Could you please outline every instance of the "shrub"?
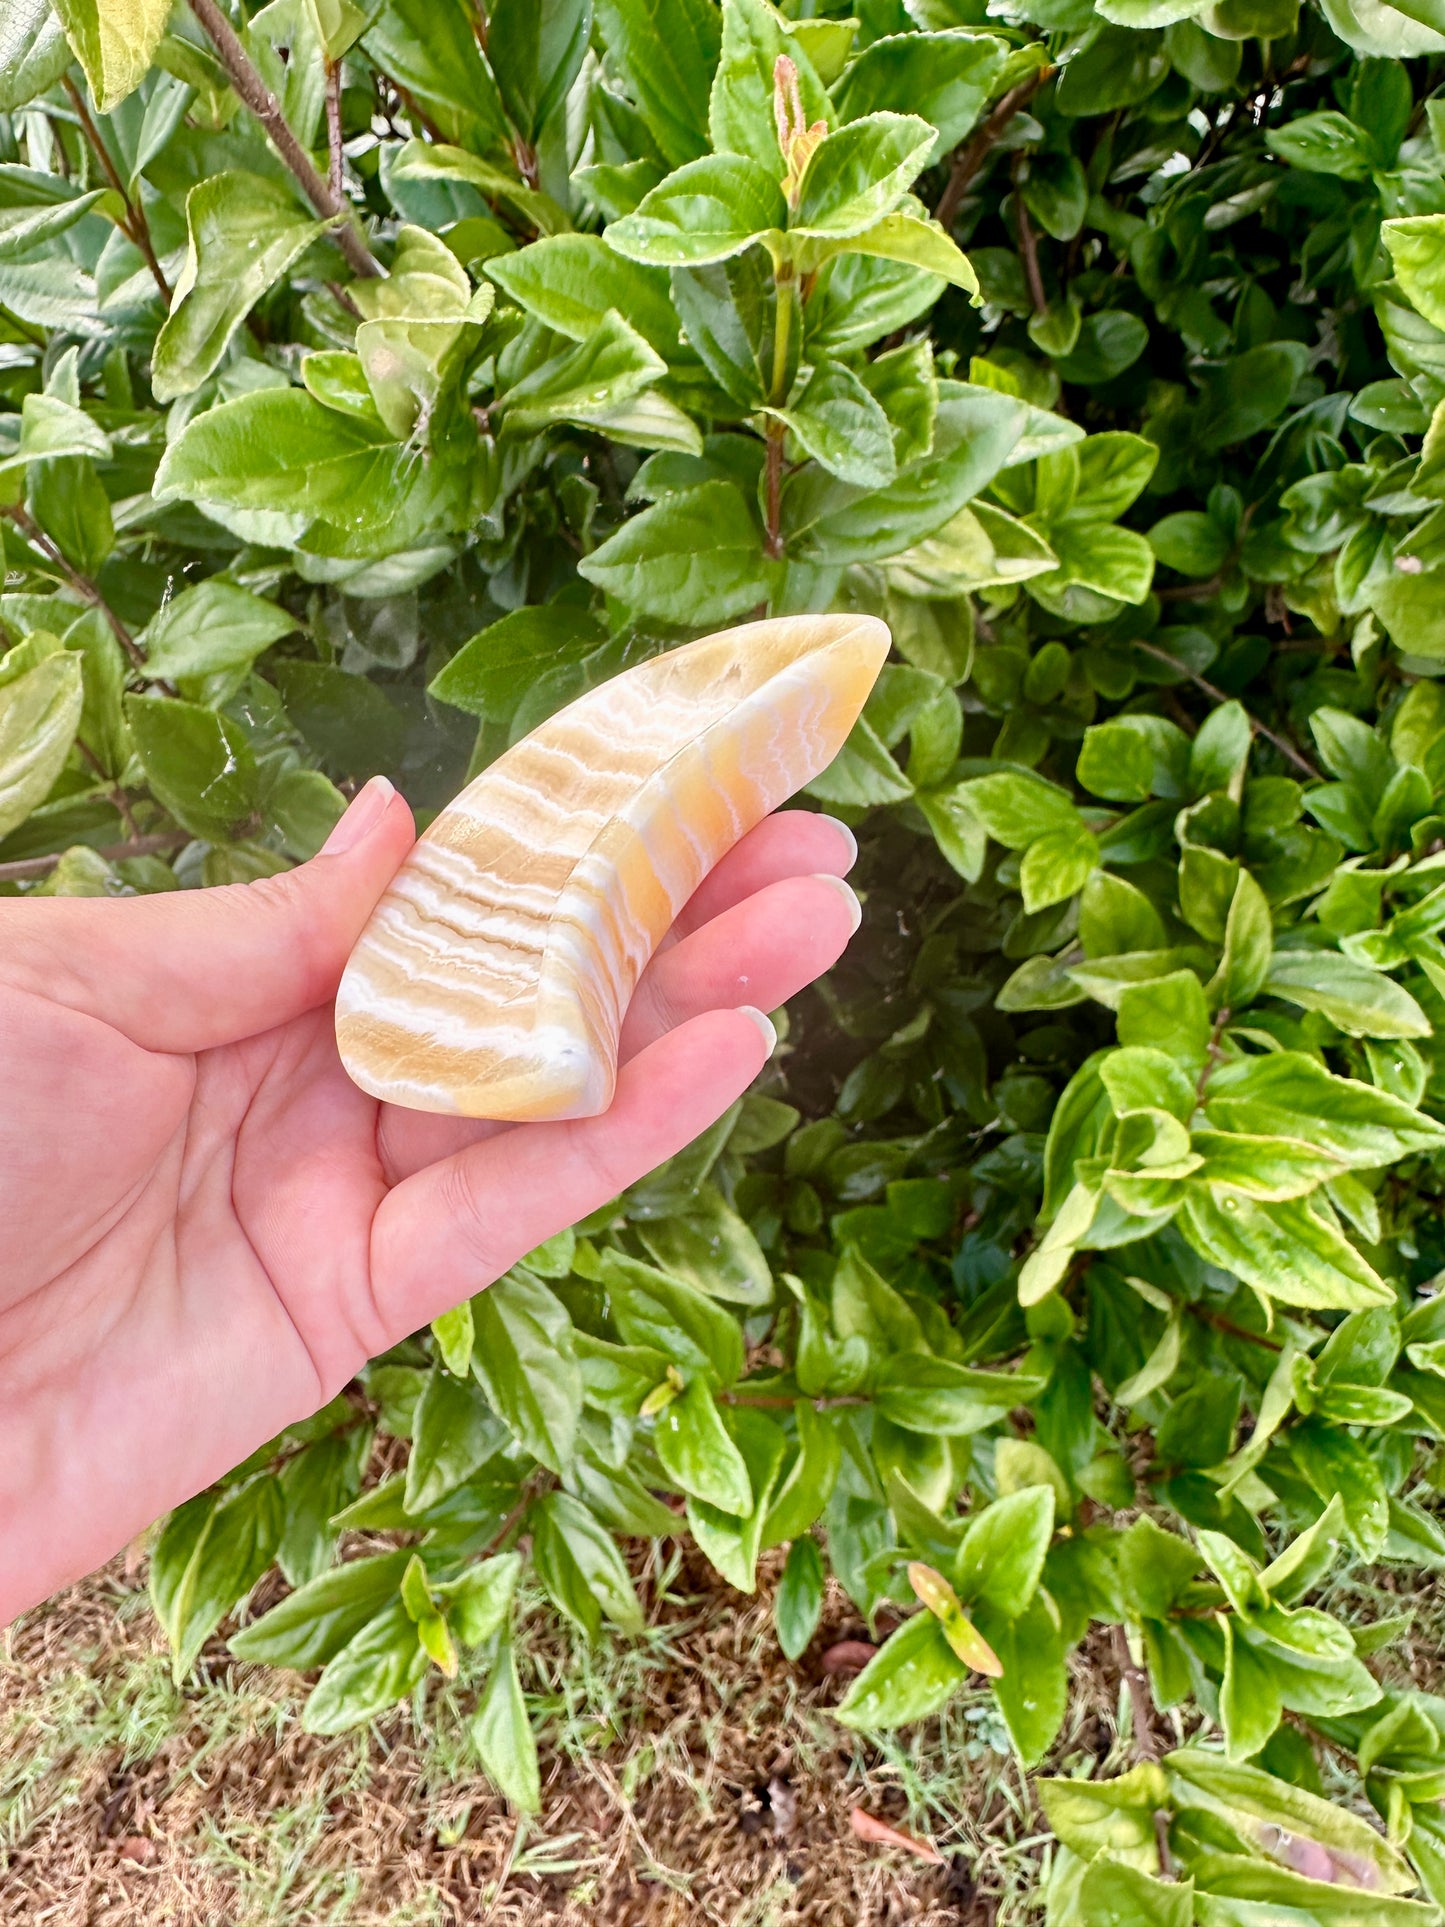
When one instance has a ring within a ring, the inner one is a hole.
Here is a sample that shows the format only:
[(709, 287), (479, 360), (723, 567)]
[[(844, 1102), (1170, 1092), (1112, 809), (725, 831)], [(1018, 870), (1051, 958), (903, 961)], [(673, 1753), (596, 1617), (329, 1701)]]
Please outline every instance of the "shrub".
[[(808, 1646), (830, 1571), (863, 1613), (908, 1611), (837, 1709), (861, 1729), (919, 1720), (985, 1673), (1023, 1766), (1043, 1763), (1065, 1714), (1069, 1652), (1102, 1625), (1132, 1700), (1138, 1765), (1120, 1779), (1037, 1782), (1052, 1829), (1051, 1921), (1407, 1923), (1445, 1903), (1444, 1698), (1384, 1688), (1365, 1660), (1390, 1638), (1309, 1604), (1341, 1561), (1438, 1571), (1445, 1407), (1440, 1024), (1445, 996), (1445, 104), (1433, 97), (1445, 29), (1437, 1), (860, 0), (855, 17), (734, 0), (278, 0), (248, 18), (207, 1), (21, 0), (7, 26), (0, 124), (0, 381), (8, 652), (0, 661), (0, 889), (112, 894), (264, 876), (317, 849), (355, 781), (383, 768), (426, 810), (576, 692), (647, 652), (753, 612), (861, 607), (887, 617), (898, 654), (814, 798), (861, 828), (865, 928), (832, 980), (800, 1003), (767, 1081), (677, 1160), (367, 1370), (353, 1389), (170, 1517), (155, 1546), (151, 1588), (181, 1671), (274, 1561), (293, 1590), (230, 1640), (242, 1656), (319, 1673), (304, 1716), (320, 1732), (366, 1721), (477, 1644), (491, 1659), (472, 1734), (484, 1766), (519, 1807), (537, 1804), (536, 1754), (507, 1629), (523, 1556), (557, 1608), (594, 1636), (641, 1623), (622, 1540), (687, 1530), (729, 1585), (751, 1590), (762, 1550), (788, 1545), (775, 1611), (785, 1653)], [(1321, 1795), (1320, 1747), (1388, 1823)], [(367, 1477), (380, 1436), (409, 1442), (403, 1471)], [(1166, 1755), (1157, 1710), (1175, 1707), (1199, 1736)], [(393, 1545), (336, 1564), (338, 1535), (354, 1528)]]

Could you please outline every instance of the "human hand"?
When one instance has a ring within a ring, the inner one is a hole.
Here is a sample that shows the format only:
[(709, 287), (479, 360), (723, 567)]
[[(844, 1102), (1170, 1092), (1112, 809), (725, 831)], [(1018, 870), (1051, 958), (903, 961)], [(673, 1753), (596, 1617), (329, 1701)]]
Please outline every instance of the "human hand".
[(738, 1006), (774, 1008), (836, 961), (856, 924), (857, 902), (839, 878), (854, 856), (851, 835), (833, 820), (802, 811), (774, 815), (741, 841), (704, 882), (643, 977), (624, 1025), (616, 1100), (593, 1120), (504, 1126), (409, 1112), (366, 1097), (346, 1076), (335, 1049), (331, 1003), (348, 952), (414, 838), (409, 809), (381, 778), (358, 795), (321, 855), (292, 872), (245, 885), (103, 902), (69, 899), (0, 901), (0, 1520), (0, 1623), (102, 1562), (149, 1524), (336, 1394), (364, 1362), (495, 1279), (546, 1238), (592, 1212), (700, 1134), (756, 1077), (772, 1045), (766, 1022)]

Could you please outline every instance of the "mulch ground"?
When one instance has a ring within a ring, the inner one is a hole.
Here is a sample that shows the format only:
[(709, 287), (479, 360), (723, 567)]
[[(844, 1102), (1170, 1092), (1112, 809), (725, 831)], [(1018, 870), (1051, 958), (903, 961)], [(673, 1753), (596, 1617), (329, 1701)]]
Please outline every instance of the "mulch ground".
[[(217, 1640), (180, 1694), (171, 1689), (160, 1635), (137, 1593), (143, 1575), (111, 1567), (11, 1628), (0, 1690), (0, 1919), (33, 1927), (254, 1927), (271, 1920), (292, 1927), (471, 1927), (599, 1927), (995, 1927), (1034, 1919), (1041, 1824), (1011, 1763), (991, 1744), (985, 1698), (887, 1749), (860, 1742), (826, 1717), (843, 1685), (823, 1664), (830, 1647), (864, 1632), (845, 1599), (833, 1598), (817, 1640), (796, 1666), (783, 1659), (771, 1630), (771, 1584), (749, 1598), (719, 1586), (702, 1561), (685, 1557), (652, 1605), (650, 1637), (638, 1662), (583, 1652), (537, 1614), (524, 1645), (528, 1688), (544, 1710), (542, 1815), (520, 1822), (466, 1759), (465, 1691), (432, 1704), (421, 1727), (404, 1707), (365, 1733), (324, 1740), (301, 1732), (297, 1682), (233, 1662)], [(1065, 1748), (1106, 1757), (1114, 1736), (1096, 1695), (1082, 1693)], [(856, 1837), (853, 1809), (932, 1842), (942, 1863)], [(66, 1737), (77, 1706), (115, 1707), (123, 1711), (98, 1738), (94, 1716)]]

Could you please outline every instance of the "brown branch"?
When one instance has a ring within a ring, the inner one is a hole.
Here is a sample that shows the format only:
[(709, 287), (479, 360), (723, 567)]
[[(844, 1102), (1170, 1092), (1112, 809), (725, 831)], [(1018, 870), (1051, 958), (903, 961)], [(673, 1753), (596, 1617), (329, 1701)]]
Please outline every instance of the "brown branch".
[(353, 272), (364, 278), (379, 277), (383, 272), (357, 227), (353, 209), (322, 177), (285, 119), (281, 106), (248, 56), (238, 36), (215, 0), (189, 0), (190, 7), (212, 42), (237, 94), (262, 126), (318, 214), (338, 222), (334, 235)]
[(765, 549), (770, 558), (777, 559), (783, 555), (783, 544), (781, 531), (781, 487), (785, 432), (785, 424), (773, 418), (769, 418), (766, 429), (766, 526)]
[(328, 59), (326, 63), (326, 84), (325, 95), (329, 158), (329, 172), (328, 183), (332, 194), (339, 202), (343, 195), (343, 165), (344, 161), (340, 93), (341, 64)]
[(124, 822), (129, 836), (133, 839), (138, 838), (142, 833), (123, 789), (118, 783), (113, 783), (98, 758), (83, 739), (77, 738), (76, 747), (83, 759), (106, 787), (110, 799)]
[(1053, 74), (1054, 67), (1044, 65), (1000, 98), (987, 117), (967, 140), (955, 149), (948, 179), (935, 209), (935, 217), (945, 229), (951, 228), (968, 188), (983, 166), (991, 150), (1009, 123)]
[[(1222, 690), (1186, 666), (1165, 650), (1145, 641), (1135, 639), (1133, 646), (1178, 671), (1214, 700), (1223, 703), (1233, 700)], [(1277, 750), (1313, 781), (1323, 782), (1323, 775), (1293, 745), (1253, 715), (1249, 715), (1251, 728), (1275, 746)]]
[(133, 201), (119, 174), (80, 92), (69, 74), (63, 76), (63, 83), (75, 109), (83, 132), (111, 186), (121, 198), (126, 212), (120, 223), (122, 230), (141, 253), (167, 308), (171, 306), (172, 292), (155, 253), (145, 214), (139, 196)]
[(121, 646), (134, 666), (142, 668), (146, 660), (145, 654), (127, 627), (111, 608), (94, 583), (77, 571), (56, 544), (38, 525), (22, 505), (16, 504), (0, 511), (15, 522), (30, 543), (60, 572), (70, 585), (88, 604), (101, 612)]
[(1038, 253), (1037, 241), (1022, 192), (1019, 179), (1021, 170), (1017, 156), (1013, 171), (1014, 189), (1014, 208), (1018, 232), (1019, 248), (1031, 302), (1037, 315), (1042, 316), (1048, 312), (1048, 302), (1042, 278)]
[[(1129, 1648), (1127, 1632), (1124, 1624), (1115, 1624), (1112, 1630), (1113, 1653), (1118, 1671), (1127, 1688), (1131, 1709), (1135, 1758), (1142, 1762), (1159, 1762), (1162, 1750), (1156, 1726), (1152, 1697), (1146, 1676), (1135, 1663)], [(1170, 1815), (1163, 1808), (1156, 1808), (1152, 1815), (1161, 1876), (1168, 1879), (1174, 1878), (1174, 1868), (1168, 1837)]]
[[(109, 863), (140, 856), (165, 853), (183, 848), (192, 839), (184, 833), (170, 832), (133, 838), (126, 842), (100, 848), (97, 853)], [(62, 862), (63, 852), (0, 864), (0, 881), (22, 880), (47, 875)]]

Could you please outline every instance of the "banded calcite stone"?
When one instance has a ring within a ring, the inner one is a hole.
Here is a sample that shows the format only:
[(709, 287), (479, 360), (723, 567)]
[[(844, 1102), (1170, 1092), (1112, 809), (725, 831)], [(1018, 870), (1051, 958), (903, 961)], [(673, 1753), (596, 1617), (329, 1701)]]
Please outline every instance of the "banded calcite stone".
[(373, 1095), (418, 1110), (506, 1120), (591, 1116), (607, 1108), (613, 1095), (620, 1024), (641, 973), (678, 912), (717, 860), (745, 833), (834, 759), (888, 655), (885, 624), (865, 616), (798, 616), (744, 625), (645, 661), (573, 702), (503, 754), (457, 797), (424, 832), (380, 901), (347, 964), (335, 1006), (340, 1058), (355, 1083)]

